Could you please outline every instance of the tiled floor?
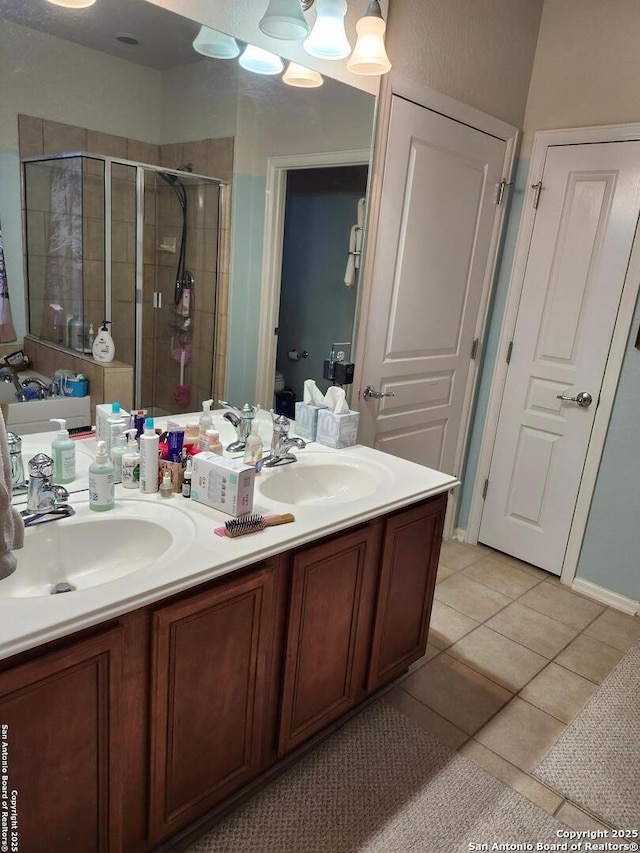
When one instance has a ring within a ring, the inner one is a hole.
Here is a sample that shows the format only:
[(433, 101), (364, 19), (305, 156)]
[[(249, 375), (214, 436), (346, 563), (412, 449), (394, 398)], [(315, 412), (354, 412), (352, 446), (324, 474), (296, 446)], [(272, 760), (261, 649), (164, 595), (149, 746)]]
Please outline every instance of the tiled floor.
[(640, 639), (640, 619), (617, 612), (561, 586), (557, 577), (487, 548), (451, 542), (443, 545), (436, 589), (427, 654), (411, 668), (411, 672), (385, 697), (397, 708), (440, 739), (574, 829), (599, 828), (601, 824), (529, 775), (622, 656)]

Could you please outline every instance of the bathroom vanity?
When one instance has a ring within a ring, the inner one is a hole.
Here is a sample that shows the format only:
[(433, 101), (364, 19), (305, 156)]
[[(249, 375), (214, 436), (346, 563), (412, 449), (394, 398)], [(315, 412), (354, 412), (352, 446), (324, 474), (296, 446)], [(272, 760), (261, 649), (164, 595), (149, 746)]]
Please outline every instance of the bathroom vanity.
[[(361, 446), (338, 452), (308, 444), (295, 464), (260, 475), (254, 507), (264, 513), (294, 511), (297, 522), (233, 540), (212, 534), (226, 516), (176, 495), (169, 503), (152, 494), (127, 501), (118, 486), (118, 503), (110, 519), (88, 519), (85, 494), (76, 495), (77, 520), (67, 519), (30, 532), (62, 540), (66, 525), (79, 562), (83, 561), (83, 524), (121, 520), (122, 542), (128, 538), (126, 522), (142, 504), (164, 530), (171, 512), (180, 517), (180, 532), (148, 565), (105, 582), (78, 588), (73, 594), (49, 596), (23, 590), (5, 598), (0, 584), (0, 722), (7, 749), (9, 789), (17, 791), (19, 853), (47, 850), (81, 853), (178, 849), (326, 733), (342, 718), (403, 672), (425, 651), (448, 490), (457, 484), (454, 478)], [(332, 500), (326, 497), (326, 482), (338, 476), (339, 486)], [(279, 491), (279, 476), (291, 479), (284, 494)], [(111, 532), (114, 554), (124, 547)]]

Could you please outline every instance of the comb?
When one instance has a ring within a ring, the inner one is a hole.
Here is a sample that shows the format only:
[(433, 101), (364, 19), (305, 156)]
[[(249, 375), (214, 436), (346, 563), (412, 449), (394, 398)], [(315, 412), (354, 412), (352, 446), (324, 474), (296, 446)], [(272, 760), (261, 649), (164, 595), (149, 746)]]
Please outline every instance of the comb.
[(295, 516), (289, 512), (285, 514), (266, 516), (266, 517), (259, 514), (253, 514), (228, 520), (224, 527), (218, 528), (214, 531), (217, 535), (231, 537), (233, 538), (263, 530), (267, 527), (289, 523), (295, 521)]

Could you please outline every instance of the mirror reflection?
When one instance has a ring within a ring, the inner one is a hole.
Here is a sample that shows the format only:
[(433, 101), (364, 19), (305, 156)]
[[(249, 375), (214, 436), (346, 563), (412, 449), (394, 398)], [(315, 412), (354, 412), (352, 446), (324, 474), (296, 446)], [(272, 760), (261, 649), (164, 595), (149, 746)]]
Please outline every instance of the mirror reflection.
[[(200, 25), (140, 0), (102, 0), (86, 10), (69, 10), (47, 4), (0, 0), (0, 69), (7, 84), (2, 94), (4, 120), (0, 131), (0, 221), (17, 343), (30, 355), (34, 374), (50, 381), (58, 370), (88, 378), (91, 424), (96, 403), (119, 398), (124, 407), (145, 406), (159, 414), (197, 410), (202, 399), (224, 397), (239, 403), (255, 399), (257, 364), (270, 357), (273, 376), (277, 340), (271, 335), (272, 353), (259, 352), (266, 250), (272, 258), (282, 252), (283, 231), (272, 226), (268, 209), (268, 171), (274, 167), (284, 173), (283, 194), (293, 170), (310, 169), (320, 173), (314, 196), (344, 195), (346, 190), (321, 179), (335, 163), (364, 165), (371, 140), (375, 97), (327, 78), (315, 89), (287, 87), (281, 78), (248, 73), (234, 60), (210, 59), (192, 49)], [(304, 263), (280, 301), (280, 269), (270, 297), (295, 330), (299, 301), (316, 286), (326, 306), (336, 305), (348, 289), (343, 281), (358, 204), (365, 191), (349, 182), (350, 208), (339, 234), (327, 233), (333, 215), (310, 216), (294, 240)], [(345, 317), (336, 309), (341, 325), (323, 328), (312, 346), (307, 331), (295, 346), (326, 359), (333, 341), (345, 338)], [(116, 360), (101, 367), (89, 353), (104, 318), (111, 320)], [(288, 359), (280, 368), (285, 387), (296, 388), (298, 364)], [(336, 255), (335, 271), (323, 278), (318, 269), (328, 255)], [(357, 296), (355, 287), (347, 296), (350, 329)], [(51, 417), (67, 417), (55, 409), (40, 417), (41, 430)], [(26, 236), (22, 232), (20, 207), (25, 205)], [(23, 193), (20, 184), (20, 160), (25, 165)]]

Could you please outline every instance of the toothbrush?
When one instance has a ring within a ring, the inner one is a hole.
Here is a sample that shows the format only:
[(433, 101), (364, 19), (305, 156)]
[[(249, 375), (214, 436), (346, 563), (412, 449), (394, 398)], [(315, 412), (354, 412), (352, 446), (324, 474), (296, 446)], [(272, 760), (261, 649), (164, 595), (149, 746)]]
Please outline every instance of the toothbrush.
[(227, 536), (233, 538), (263, 530), (267, 527), (288, 523), (295, 521), (295, 516), (290, 513), (277, 515), (265, 516), (254, 514), (232, 519), (226, 522), (224, 526), (214, 529), (215, 534), (222, 537)]

